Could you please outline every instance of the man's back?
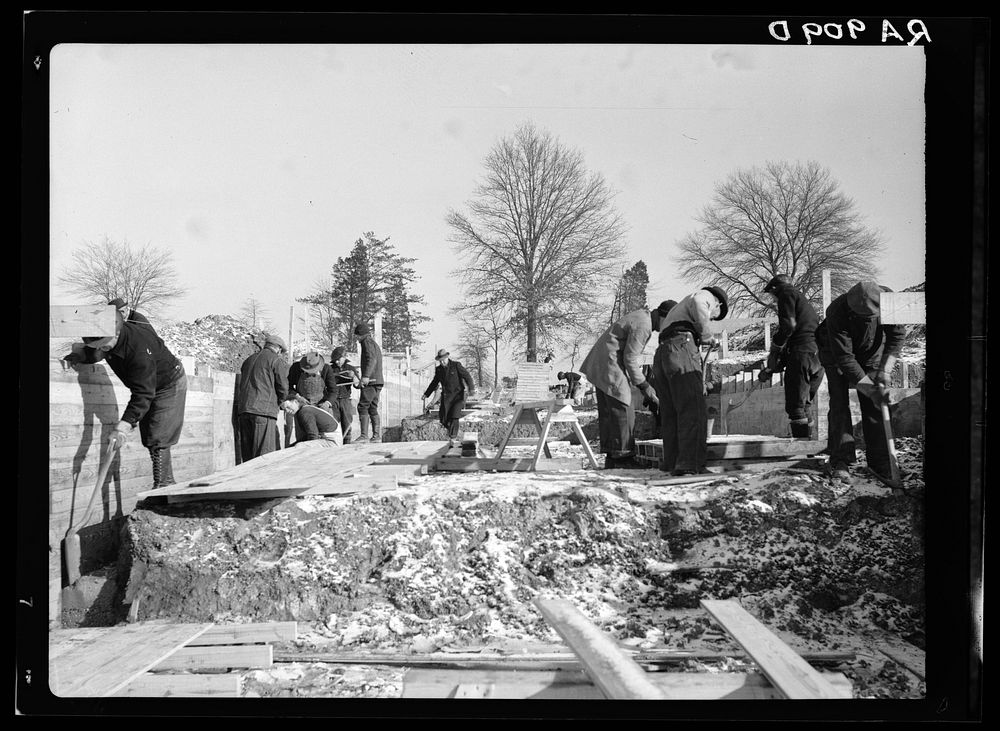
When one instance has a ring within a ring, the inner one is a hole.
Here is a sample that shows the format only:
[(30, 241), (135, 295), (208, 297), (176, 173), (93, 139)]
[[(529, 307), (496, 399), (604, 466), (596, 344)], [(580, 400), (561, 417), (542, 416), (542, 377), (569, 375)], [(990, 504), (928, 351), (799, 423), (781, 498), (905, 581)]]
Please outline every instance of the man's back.
[(276, 416), (279, 402), (287, 396), (287, 378), (284, 373), (284, 361), (270, 349), (265, 348), (257, 353), (248, 357), (241, 366), (241, 374), (238, 397), (238, 413), (249, 413), (267, 416)]

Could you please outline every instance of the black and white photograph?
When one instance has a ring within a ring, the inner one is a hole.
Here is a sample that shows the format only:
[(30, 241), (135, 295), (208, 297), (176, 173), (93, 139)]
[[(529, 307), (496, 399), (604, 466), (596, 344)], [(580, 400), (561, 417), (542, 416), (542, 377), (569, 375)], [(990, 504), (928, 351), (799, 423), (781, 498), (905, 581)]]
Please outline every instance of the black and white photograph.
[[(394, 14), (23, 12), (22, 252), (18, 526), (18, 715), (256, 715), (981, 721), (988, 18), (876, 16), (569, 16)], [(32, 379), (47, 348), (47, 408)], [(36, 316), (42, 291), (49, 311), (48, 346)]]

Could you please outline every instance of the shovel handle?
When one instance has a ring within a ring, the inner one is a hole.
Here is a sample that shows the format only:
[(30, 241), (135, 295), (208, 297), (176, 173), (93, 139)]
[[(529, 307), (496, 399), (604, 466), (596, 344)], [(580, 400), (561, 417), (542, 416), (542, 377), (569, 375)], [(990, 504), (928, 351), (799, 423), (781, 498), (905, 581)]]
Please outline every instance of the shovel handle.
[(82, 518), (77, 522), (71, 526), (66, 535), (67, 538), (75, 534), (81, 525), (85, 524), (93, 510), (96, 498), (101, 488), (106, 477), (113, 459), (113, 454), (117, 446), (116, 440), (111, 440), (103, 453), (103, 463), (100, 468), (95, 485)]
[(901, 485), (900, 470), (899, 470), (897, 454), (895, 447), (888, 404), (883, 401), (881, 405), (883, 424), (886, 437), (887, 445), (890, 461), (891, 477), (893, 481), (897, 486)]

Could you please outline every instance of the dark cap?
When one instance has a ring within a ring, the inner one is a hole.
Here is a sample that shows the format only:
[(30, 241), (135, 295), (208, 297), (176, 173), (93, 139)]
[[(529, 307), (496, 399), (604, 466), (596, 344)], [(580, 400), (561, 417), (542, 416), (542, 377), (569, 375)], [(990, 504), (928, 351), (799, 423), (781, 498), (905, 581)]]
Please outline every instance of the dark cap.
[(728, 299), (726, 294), (720, 287), (714, 286), (709, 286), (701, 288), (710, 292), (719, 299), (721, 304), (720, 313), (718, 317), (712, 319), (719, 320), (725, 319), (728, 312)]
[(122, 297), (118, 297), (109, 301), (107, 305), (112, 305), (119, 309), (124, 307), (128, 304)]
[(561, 371), (557, 373), (557, 378), (561, 380), (561, 379), (565, 378), (566, 374), (563, 372)]
[(370, 328), (367, 324), (363, 323), (359, 323), (354, 329), (354, 335), (365, 335), (371, 332)]
[(303, 372), (310, 373), (318, 373), (324, 363), (322, 358), (317, 352), (313, 351), (307, 353), (299, 360), (299, 364)]
[(883, 287), (872, 281), (862, 281), (854, 285), (846, 294), (846, 301), (849, 309), (855, 314), (866, 317), (880, 317), (880, 296), (883, 291), (890, 291), (888, 287)]
[(448, 356), (451, 354), (445, 349), (443, 348), (438, 350), (434, 360), (437, 360)]
[(345, 347), (339, 346), (332, 351), (331, 356), (331, 361), (335, 362), (336, 361), (343, 357), (345, 357), (347, 352)]
[(662, 317), (667, 315), (673, 307), (677, 305), (676, 301), (668, 299), (660, 303), (656, 309), (656, 310)]
[(764, 293), (773, 293), (779, 290), (792, 287), (792, 280), (788, 275), (780, 274), (773, 277), (767, 284), (764, 289)]

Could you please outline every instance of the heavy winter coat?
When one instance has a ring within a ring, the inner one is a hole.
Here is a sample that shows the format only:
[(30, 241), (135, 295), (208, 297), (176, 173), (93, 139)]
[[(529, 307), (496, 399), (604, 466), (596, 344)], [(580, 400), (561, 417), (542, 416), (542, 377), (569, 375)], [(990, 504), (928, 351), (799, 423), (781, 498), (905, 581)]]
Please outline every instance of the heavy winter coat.
[(640, 387), (646, 380), (642, 372), (641, 355), (652, 334), (652, 319), (649, 310), (642, 309), (631, 312), (613, 324), (602, 334), (581, 364), (580, 370), (596, 388), (623, 404), (631, 404), (631, 386)]
[(288, 394), (287, 375), (288, 366), (283, 358), (269, 348), (265, 348), (248, 357), (241, 366), (241, 376), (237, 394), (238, 414), (254, 414), (276, 419), (280, 403), (285, 400)]
[(796, 289), (789, 287), (777, 289), (778, 330), (772, 341), (773, 345), (791, 351), (807, 353), (818, 353), (818, 348), (816, 342), (815, 333), (819, 320), (816, 311), (806, 298)]
[(338, 389), (334, 369), (328, 364), (324, 364), (318, 373), (312, 374), (304, 372), (300, 363), (296, 360), (289, 369), (288, 378), (289, 399), (299, 395), (312, 405), (325, 401), (332, 403), (337, 396)]
[[(114, 347), (102, 355), (115, 374), (131, 392), (130, 399), (120, 418), (134, 427), (146, 416), (157, 393), (185, 376), (181, 363), (169, 350), (150, 324), (127, 320), (123, 324)], [(96, 362), (102, 358), (99, 352), (86, 347), (83, 362)]]
[[(820, 350), (820, 361), (827, 369), (838, 368), (851, 385), (855, 385), (870, 371), (879, 369), (886, 356), (899, 356), (906, 333), (905, 325), (882, 325), (879, 308), (872, 303), (864, 312), (856, 312), (848, 305), (848, 300), (860, 285), (856, 285), (853, 289), (834, 299), (826, 310), (826, 319), (819, 325), (816, 335)], [(885, 287), (881, 287), (881, 291), (892, 291)]]
[(369, 379), (369, 385), (384, 385), (384, 380), (382, 368), (382, 350), (370, 334), (364, 337), (360, 342), (361, 351), (360, 364), (361, 377)]
[(444, 423), (454, 406), (460, 403), (464, 403), (466, 387), (469, 391), (474, 391), (475, 387), (474, 380), (466, 368), (458, 360), (451, 360), (444, 366), (436, 365), (433, 380), (424, 393), (425, 398), (429, 397), (440, 384), (442, 388), (442, 394), (439, 413), (440, 420)]

